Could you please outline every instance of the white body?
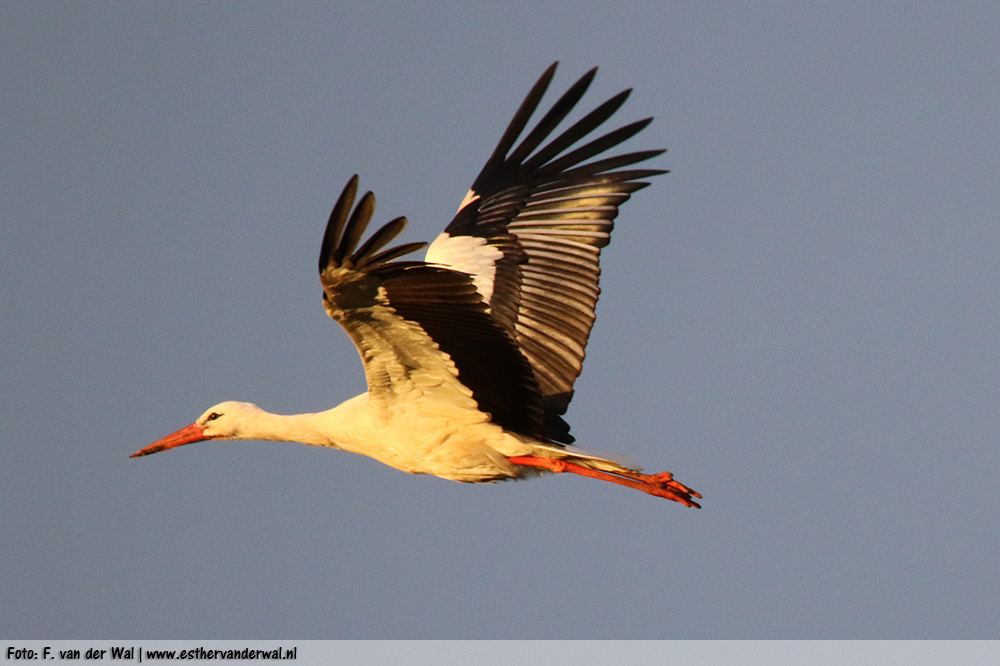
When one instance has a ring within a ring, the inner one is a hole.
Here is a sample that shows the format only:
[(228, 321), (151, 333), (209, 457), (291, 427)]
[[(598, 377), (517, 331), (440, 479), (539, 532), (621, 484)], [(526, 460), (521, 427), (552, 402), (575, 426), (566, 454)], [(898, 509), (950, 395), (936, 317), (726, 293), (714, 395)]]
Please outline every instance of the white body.
[(610, 471), (639, 468), (623, 457), (590, 453), (573, 446), (555, 446), (507, 433), (475, 408), (433, 398), (395, 401), (390, 407), (378, 407), (365, 392), (330, 410), (311, 414), (285, 415), (272, 414), (251, 403), (228, 401), (210, 408), (195, 422), (203, 428), (204, 439), (248, 439), (297, 442), (343, 450), (370, 457), (401, 471), (417, 474), (428, 474), (459, 482), (488, 482), (538, 473), (537, 469), (515, 466), (506, 459), (515, 456), (538, 456), (584, 462), (595, 468)]

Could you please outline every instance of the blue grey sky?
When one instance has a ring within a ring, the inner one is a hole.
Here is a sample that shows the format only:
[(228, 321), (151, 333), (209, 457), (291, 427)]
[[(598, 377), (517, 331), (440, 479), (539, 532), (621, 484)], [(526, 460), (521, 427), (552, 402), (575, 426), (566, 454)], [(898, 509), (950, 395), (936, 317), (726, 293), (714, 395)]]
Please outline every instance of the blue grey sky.
[[(0, 628), (22, 638), (996, 638), (1000, 606), (999, 431), (1000, 241), (1000, 8), (991, 2), (623, 2), (116, 3), (5, 3), (0, 13), (0, 213), (4, 241), (0, 246), (0, 534)], [(602, 68), (584, 104), (588, 109), (626, 87), (636, 89), (616, 121), (657, 118), (628, 148), (669, 148), (652, 166), (672, 170), (624, 206), (604, 261), (603, 296), (569, 418), (581, 446), (627, 453), (653, 471), (669, 470), (705, 496), (700, 512), (595, 480), (557, 477), (491, 485), (468, 485), (404, 474), (360, 456), (298, 445), (251, 442), (207, 443), (132, 461), (127, 456), (225, 399), (247, 400), (281, 414), (324, 410), (364, 390), (363, 372), (353, 344), (322, 310), (316, 260), (328, 210), (352, 173), (378, 196), (377, 220), (409, 216), (405, 240), (431, 240), (446, 224), (531, 84), (554, 59), (562, 61), (551, 92), (559, 93), (594, 64)]]

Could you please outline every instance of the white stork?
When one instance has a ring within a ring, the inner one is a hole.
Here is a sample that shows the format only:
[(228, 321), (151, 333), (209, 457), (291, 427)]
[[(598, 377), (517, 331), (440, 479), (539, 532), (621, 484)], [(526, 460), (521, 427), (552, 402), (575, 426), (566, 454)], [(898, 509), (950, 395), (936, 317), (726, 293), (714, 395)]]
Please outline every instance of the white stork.
[(602, 125), (628, 98), (629, 89), (611, 98), (553, 139), (548, 138), (585, 93), (596, 72), (596, 67), (575, 83), (514, 149), (555, 73), (554, 63), (531, 89), (450, 224), (428, 248), (424, 261), (397, 261), (427, 244), (409, 243), (383, 250), (406, 226), (406, 218), (393, 219), (358, 246), (376, 207), (373, 193), (367, 192), (352, 211), (359, 178), (350, 179), (330, 215), (319, 258), (324, 307), (354, 341), (364, 362), (368, 391), (330, 410), (313, 414), (273, 415), (250, 403), (224, 402), (210, 408), (192, 424), (133, 454), (137, 457), (204, 440), (231, 439), (293, 441), (363, 454), (400, 470), (473, 483), (522, 478), (534, 474), (568, 472), (613, 482), (694, 507), (700, 495), (665, 473), (647, 475), (625, 458), (576, 448), (563, 417), (581, 369), (598, 295), (600, 249), (607, 245), (619, 206), (663, 169), (622, 169), (664, 153), (656, 149), (593, 159), (641, 131), (652, 119), (636, 121), (577, 147), (578, 142)]

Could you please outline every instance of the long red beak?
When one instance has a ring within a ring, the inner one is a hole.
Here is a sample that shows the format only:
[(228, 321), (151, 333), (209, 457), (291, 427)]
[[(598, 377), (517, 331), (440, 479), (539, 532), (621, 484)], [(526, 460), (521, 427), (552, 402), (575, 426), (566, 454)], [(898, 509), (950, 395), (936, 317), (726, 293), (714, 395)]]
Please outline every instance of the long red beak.
[(150, 445), (131, 455), (131, 458), (144, 456), (188, 444), (211, 439), (203, 435), (204, 431), (202, 426), (195, 423), (166, 436)]

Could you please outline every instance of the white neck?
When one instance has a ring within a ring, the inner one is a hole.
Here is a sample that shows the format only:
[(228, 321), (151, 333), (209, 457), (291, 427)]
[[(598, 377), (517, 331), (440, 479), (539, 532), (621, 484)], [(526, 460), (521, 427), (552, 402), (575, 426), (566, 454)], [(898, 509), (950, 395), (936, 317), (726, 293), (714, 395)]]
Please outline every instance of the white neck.
[(259, 408), (247, 412), (242, 420), (236, 439), (247, 439), (300, 442), (309, 445), (342, 448), (348, 447), (361, 433), (357, 432), (361, 414), (367, 402), (367, 394), (362, 394), (332, 409), (323, 412), (292, 415), (273, 414)]

